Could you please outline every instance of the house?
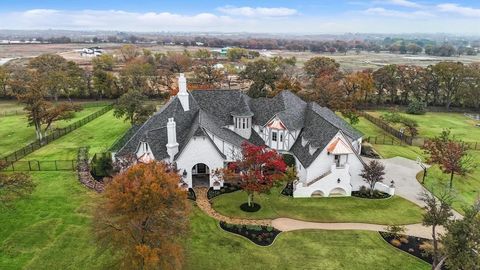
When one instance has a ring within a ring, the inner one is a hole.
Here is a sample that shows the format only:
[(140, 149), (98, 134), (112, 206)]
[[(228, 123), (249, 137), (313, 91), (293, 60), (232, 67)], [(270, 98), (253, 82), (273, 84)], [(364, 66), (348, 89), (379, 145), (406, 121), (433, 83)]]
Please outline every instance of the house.
[(186, 188), (201, 186), (220, 188), (224, 184), (211, 173), (216, 169), (221, 168), (241, 155), (241, 145), (245, 140), (256, 145), (265, 145), (282, 153), (292, 155), (295, 159), (298, 179), (294, 184), (294, 197), (331, 196), (350, 196), (353, 189), (357, 190), (365, 184), (359, 175), (364, 165), (359, 155), (361, 149), (362, 135), (329, 109), (312, 102), (306, 102), (291, 92), (285, 90), (272, 98), (250, 98), (241, 91), (227, 90), (208, 90), (187, 92), (185, 75), (179, 74), (179, 93), (142, 125), (116, 154), (117, 157), (134, 154), (140, 162), (147, 162), (154, 160), (161, 160), (175, 164), (182, 177), (181, 185)]
[(92, 47), (90, 48), (84, 48), (81, 50), (80, 51), (80, 55), (84, 57), (94, 57), (102, 55), (103, 52), (104, 51), (97, 47)]

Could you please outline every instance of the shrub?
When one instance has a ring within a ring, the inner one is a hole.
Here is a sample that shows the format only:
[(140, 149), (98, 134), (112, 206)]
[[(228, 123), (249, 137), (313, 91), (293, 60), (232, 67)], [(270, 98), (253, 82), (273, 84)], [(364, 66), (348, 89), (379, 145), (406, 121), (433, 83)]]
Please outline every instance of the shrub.
[(408, 106), (406, 111), (408, 114), (421, 115), (425, 114), (426, 112), (426, 105), (425, 103), (418, 100), (413, 100), (415, 101), (410, 102)]
[(400, 237), (399, 240), (404, 244), (408, 244), (409, 242), (408, 238), (406, 237)]
[[(388, 235), (395, 238), (396, 239), (400, 239), (402, 238), (397, 238), (401, 235), (405, 234), (406, 229), (405, 226), (395, 225), (388, 225), (385, 229)], [(408, 244), (408, 239), (407, 242)]]
[(285, 162), (288, 167), (295, 167), (296, 164), (295, 159), (293, 156), (294, 155), (288, 154), (282, 154), (284, 162)]
[(107, 153), (99, 153), (95, 154), (91, 161), (90, 167), (91, 165), (92, 174), (98, 177), (101, 177), (110, 176), (111, 173), (113, 168), (111, 153), (109, 152), (105, 152)]
[(393, 246), (398, 247), (402, 246), (401, 245), (401, 242), (397, 239), (392, 239), (390, 242)]

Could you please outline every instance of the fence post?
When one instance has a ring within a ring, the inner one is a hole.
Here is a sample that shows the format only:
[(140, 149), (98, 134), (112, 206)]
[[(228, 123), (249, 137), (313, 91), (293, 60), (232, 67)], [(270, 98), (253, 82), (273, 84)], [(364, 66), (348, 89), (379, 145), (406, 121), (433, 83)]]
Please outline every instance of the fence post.
[(40, 171), (41, 170), (40, 165), (40, 163), (37, 159), (37, 163), (38, 171)]
[(32, 171), (31, 166), (30, 159), (28, 162), (29, 167), (29, 171)]
[(14, 164), (14, 162), (11, 162), (12, 170), (13, 171), (15, 171)]

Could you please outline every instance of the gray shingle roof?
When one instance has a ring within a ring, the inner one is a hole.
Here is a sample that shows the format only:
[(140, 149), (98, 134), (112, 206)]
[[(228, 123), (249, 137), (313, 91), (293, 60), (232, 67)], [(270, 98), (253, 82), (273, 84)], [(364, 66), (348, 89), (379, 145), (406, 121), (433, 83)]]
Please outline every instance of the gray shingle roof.
[[(169, 118), (173, 117), (176, 123), (177, 131), (177, 141), (179, 145), (179, 152), (175, 158), (179, 156), (190, 139), (195, 136), (207, 136), (206, 131), (234, 145), (239, 146), (246, 140), (226, 126), (234, 124), (232, 115), (245, 116), (253, 115), (252, 119), (253, 123), (262, 126), (275, 116), (279, 118), (289, 130), (301, 130), (300, 136), (290, 150), (300, 161), (304, 166), (308, 167), (332, 138), (341, 130), (353, 140), (360, 138), (361, 134), (327, 108), (322, 107), (314, 103), (307, 103), (289, 91), (284, 91), (272, 98), (260, 98), (254, 99), (250, 98), (240, 91), (228, 90), (203, 90), (191, 92), (189, 96), (190, 110), (185, 112), (176, 96), (145, 122), (124, 146), (119, 150), (118, 154), (122, 155), (136, 152), (140, 142), (145, 141), (149, 144), (156, 159), (164, 159), (169, 157), (166, 151), (167, 137), (166, 125)], [(249, 142), (258, 145), (264, 144), (263, 140), (253, 129)], [(309, 152), (309, 144), (318, 149), (312, 156)], [(301, 144), (301, 136), (308, 140), (308, 144), (304, 148)]]

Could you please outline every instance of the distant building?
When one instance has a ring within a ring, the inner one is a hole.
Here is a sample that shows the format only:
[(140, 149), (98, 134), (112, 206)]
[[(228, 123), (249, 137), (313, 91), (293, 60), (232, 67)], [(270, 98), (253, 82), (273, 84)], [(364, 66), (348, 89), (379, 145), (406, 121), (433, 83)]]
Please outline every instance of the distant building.
[(103, 50), (97, 47), (93, 47), (89, 48), (84, 48), (80, 51), (80, 55), (83, 57), (94, 57), (99, 56), (103, 54)]

